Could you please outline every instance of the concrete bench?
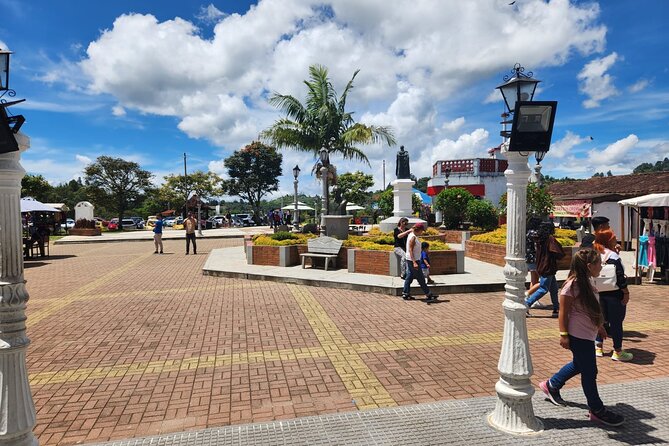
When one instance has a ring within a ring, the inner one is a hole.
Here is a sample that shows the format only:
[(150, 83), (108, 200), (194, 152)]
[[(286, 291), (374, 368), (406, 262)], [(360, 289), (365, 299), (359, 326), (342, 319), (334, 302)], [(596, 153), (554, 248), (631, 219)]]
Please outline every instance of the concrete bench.
[(307, 257), (311, 259), (311, 264), (314, 268), (314, 258), (324, 258), (324, 267), (327, 272), (330, 260), (332, 260), (333, 266), (336, 267), (336, 261), (338, 254), (343, 242), (335, 238), (324, 236), (314, 238), (307, 241), (308, 251), (309, 252), (300, 254), (302, 267), (304, 270)]

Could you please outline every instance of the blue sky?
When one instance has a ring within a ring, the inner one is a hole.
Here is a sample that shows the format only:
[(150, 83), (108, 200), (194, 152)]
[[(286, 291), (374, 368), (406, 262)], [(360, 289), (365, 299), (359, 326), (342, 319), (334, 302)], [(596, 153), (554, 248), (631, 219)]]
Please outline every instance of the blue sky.
[[(32, 147), (22, 156), (25, 168), (56, 183), (79, 177), (84, 166), (102, 154), (134, 160), (161, 180), (163, 175), (183, 172), (183, 152), (188, 152), (188, 169), (209, 169), (223, 175), (222, 159), (252, 140), (279, 116), (266, 102), (267, 94), (275, 91), (304, 97), (303, 80), (311, 63), (327, 65), (336, 88), (341, 90), (354, 71), (361, 69), (348, 101), (359, 122), (391, 126), (411, 155), (413, 174), (427, 177), (435, 160), (487, 156), (486, 149), (500, 144), (498, 119), (504, 105), (494, 89), (517, 61), (543, 81), (535, 99), (559, 101), (552, 148), (543, 163), (545, 174), (583, 178), (609, 169), (615, 174), (629, 173), (638, 163), (669, 157), (669, 39), (664, 18), (669, 17), (669, 2), (657, 0), (583, 2), (527, 0), (508, 1), (486, 0), (424, 0), (411, 2), (395, 0), (281, 0), (205, 2), (118, 0), (112, 2), (0, 0), (0, 47), (13, 50), (10, 85), (26, 103), (11, 110), (28, 118), (22, 130), (31, 137)], [(340, 172), (359, 169), (372, 174), (381, 187), (382, 160), (387, 160), (387, 178), (391, 178), (396, 148), (365, 146), (371, 166), (334, 159)], [(317, 194), (319, 186), (309, 173), (313, 161), (308, 155), (286, 150), (280, 193), (292, 192), (292, 165), (302, 166), (301, 190)]]

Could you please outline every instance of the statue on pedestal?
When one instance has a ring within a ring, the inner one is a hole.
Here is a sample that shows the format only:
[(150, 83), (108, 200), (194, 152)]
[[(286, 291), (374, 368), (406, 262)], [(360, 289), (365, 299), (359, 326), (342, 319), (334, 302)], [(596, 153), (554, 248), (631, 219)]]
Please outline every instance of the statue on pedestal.
[(396, 165), (396, 175), (397, 179), (410, 179), (410, 173), (409, 156), (408, 152), (404, 150), (404, 146), (400, 146), (400, 151), (397, 152)]

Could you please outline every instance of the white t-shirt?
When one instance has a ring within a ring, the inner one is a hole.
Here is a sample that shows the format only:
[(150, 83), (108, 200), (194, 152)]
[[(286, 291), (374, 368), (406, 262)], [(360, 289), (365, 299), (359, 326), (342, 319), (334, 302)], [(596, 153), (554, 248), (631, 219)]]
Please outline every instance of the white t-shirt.
[(413, 250), (413, 255), (414, 255), (413, 259), (417, 262), (419, 262), (421, 257), (421, 243), (418, 237), (412, 232), (407, 236), (407, 243), (405, 251), (406, 251), (406, 259), (411, 261), (410, 244), (412, 239), (415, 239)]

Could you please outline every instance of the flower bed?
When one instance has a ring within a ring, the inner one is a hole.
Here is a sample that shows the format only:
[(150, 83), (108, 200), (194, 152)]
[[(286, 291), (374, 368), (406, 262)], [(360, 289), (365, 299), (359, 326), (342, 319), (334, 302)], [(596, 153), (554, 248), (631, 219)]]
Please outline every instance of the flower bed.
[[(505, 245), (479, 242), (472, 240), (465, 241), (465, 255), (477, 260), (501, 266), (505, 266), (505, 262), (504, 258), (506, 254), (506, 249)], [(565, 255), (558, 263), (558, 269), (563, 270), (568, 270), (570, 267), (571, 259), (574, 251), (576, 251), (580, 248), (571, 246), (563, 246)]]

